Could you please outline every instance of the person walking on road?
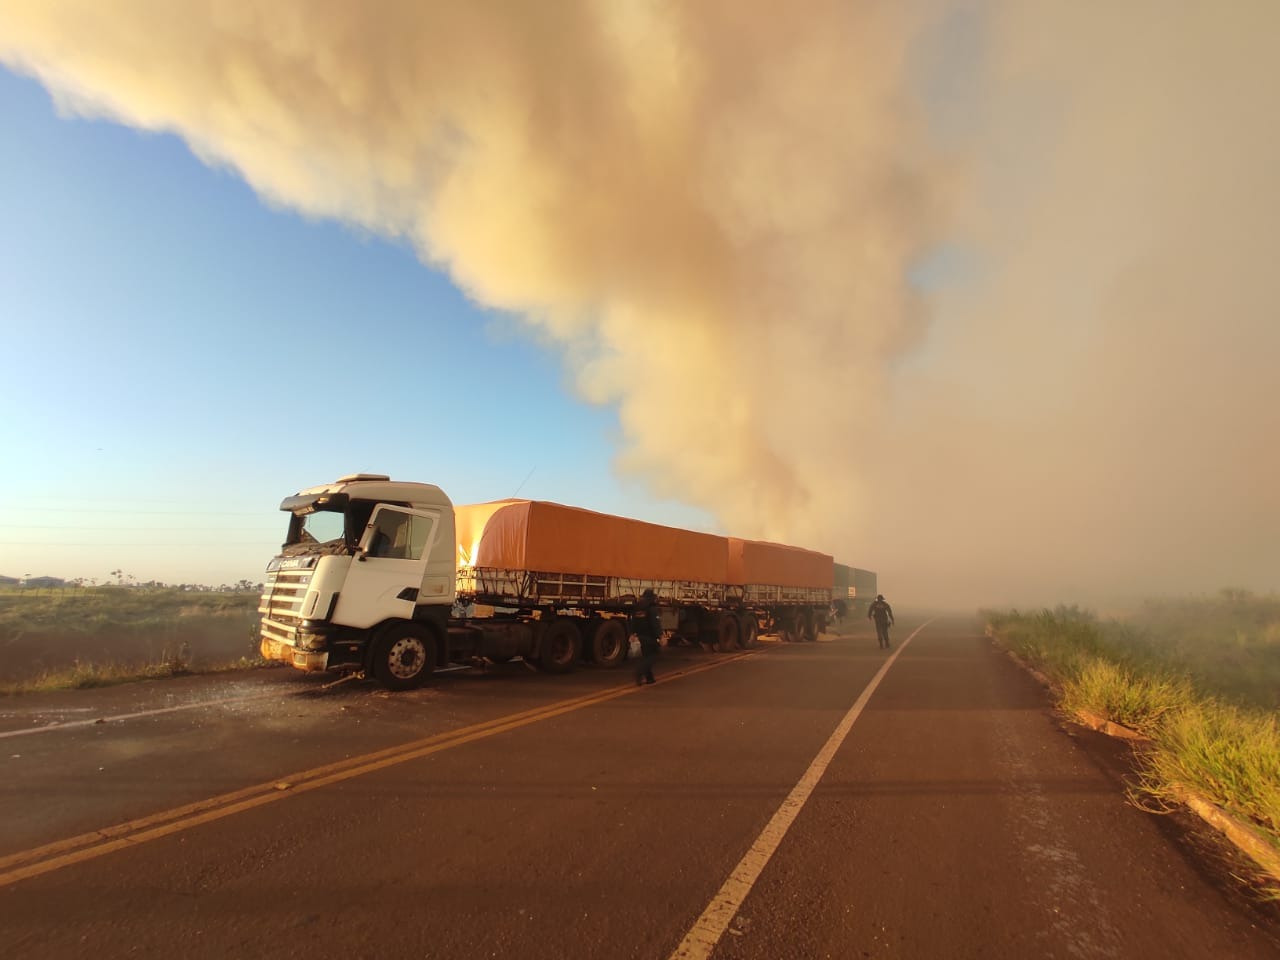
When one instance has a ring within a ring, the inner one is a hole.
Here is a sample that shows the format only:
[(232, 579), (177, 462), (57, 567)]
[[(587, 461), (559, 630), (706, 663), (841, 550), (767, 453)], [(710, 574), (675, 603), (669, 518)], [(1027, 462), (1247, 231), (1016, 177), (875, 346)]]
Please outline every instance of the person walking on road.
[(661, 622), (655, 595), (653, 589), (645, 589), (637, 606), (637, 613), (633, 622), (633, 629), (639, 640), (641, 655), (636, 667), (635, 676), (636, 685), (656, 683), (653, 673), (653, 665), (659, 653), (659, 638), (661, 634)]
[(894, 618), (892, 608), (882, 595), (878, 594), (875, 600), (868, 608), (868, 619), (874, 619), (876, 629), (879, 648), (886, 649), (890, 648), (889, 627), (894, 624)]

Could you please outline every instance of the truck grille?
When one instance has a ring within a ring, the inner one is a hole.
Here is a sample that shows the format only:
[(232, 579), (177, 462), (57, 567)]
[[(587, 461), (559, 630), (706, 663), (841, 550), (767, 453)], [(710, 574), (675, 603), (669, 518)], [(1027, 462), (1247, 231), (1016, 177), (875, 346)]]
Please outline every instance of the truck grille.
[(301, 619), (301, 607), (313, 573), (312, 569), (280, 569), (268, 573), (259, 609), (262, 635), (271, 639), (293, 644), (295, 639), (295, 631)]

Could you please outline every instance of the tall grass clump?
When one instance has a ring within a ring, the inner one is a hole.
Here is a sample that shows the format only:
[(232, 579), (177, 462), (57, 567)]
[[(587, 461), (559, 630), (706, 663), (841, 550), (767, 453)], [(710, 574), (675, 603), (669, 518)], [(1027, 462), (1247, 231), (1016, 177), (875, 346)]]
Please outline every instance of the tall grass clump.
[(1062, 606), (1024, 614), (1018, 611), (983, 611), (988, 632), (1034, 668), (1048, 675), (1051, 680), (1061, 684), (1077, 676), (1091, 656), (1097, 653), (1102, 643), (1097, 621), (1094, 615), (1075, 606)]
[(1159, 749), (1152, 754), (1143, 775), (1143, 793), (1169, 805), (1178, 802), (1187, 787), (1208, 797), (1229, 812), (1263, 829), (1280, 849), (1280, 726), (1275, 715), (1256, 712), (1211, 700), (1193, 705), (1170, 716), (1160, 732)]
[(1121, 724), (1151, 737), (1156, 735), (1165, 719), (1194, 702), (1194, 691), (1186, 679), (1157, 674), (1147, 675), (1099, 656), (1084, 657), (1076, 674), (1064, 683), (1060, 699), (1063, 708), (1072, 713), (1086, 712)]

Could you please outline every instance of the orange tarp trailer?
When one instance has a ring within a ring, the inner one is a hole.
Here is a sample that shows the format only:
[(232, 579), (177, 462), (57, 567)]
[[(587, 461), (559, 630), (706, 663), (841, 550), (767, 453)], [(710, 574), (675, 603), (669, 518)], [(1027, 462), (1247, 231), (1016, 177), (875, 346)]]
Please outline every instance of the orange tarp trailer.
[(454, 506), (459, 568), (469, 567), (617, 577), (659, 581), (682, 581), (718, 584), (727, 583), (729, 550), (726, 538), (609, 515), (549, 502), (513, 499), (479, 504)]
[(729, 559), (728, 582), (735, 585), (763, 585), (831, 590), (834, 578), (834, 561), (832, 556), (796, 547), (768, 542), (745, 540), (732, 537), (728, 539)]

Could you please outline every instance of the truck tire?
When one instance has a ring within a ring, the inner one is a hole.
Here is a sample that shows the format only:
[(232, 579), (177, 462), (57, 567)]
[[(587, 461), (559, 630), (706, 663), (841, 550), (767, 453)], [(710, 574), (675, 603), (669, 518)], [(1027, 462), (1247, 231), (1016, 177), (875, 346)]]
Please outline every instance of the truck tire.
[(738, 647), (738, 638), (739, 634), (737, 618), (729, 613), (719, 617), (716, 647), (717, 652), (725, 653), (735, 651)]
[(436, 638), (428, 627), (414, 623), (400, 623), (392, 626), (383, 632), (374, 645), (372, 655), (372, 669), (375, 679), (383, 686), (392, 690), (405, 690), (414, 688), (426, 680), (435, 669), (437, 656)]
[(549, 673), (566, 673), (576, 666), (581, 650), (581, 634), (576, 624), (567, 618), (560, 618), (549, 624), (541, 636), (538, 652), (538, 664), (540, 669)]
[(751, 649), (757, 645), (758, 627), (755, 617), (748, 614), (742, 614), (739, 618), (739, 644), (744, 649)]
[(775, 629), (781, 643), (797, 642), (800, 638), (800, 632), (798, 628), (798, 619), (789, 611), (784, 611), (777, 619)]
[(814, 611), (806, 609), (798, 615), (797, 622), (797, 632), (800, 639), (806, 642), (814, 642), (817, 638), (817, 631), (815, 625)]
[(629, 634), (620, 619), (603, 619), (595, 623), (590, 634), (590, 650), (591, 656), (596, 665), (602, 667), (617, 667), (626, 660), (629, 650)]

